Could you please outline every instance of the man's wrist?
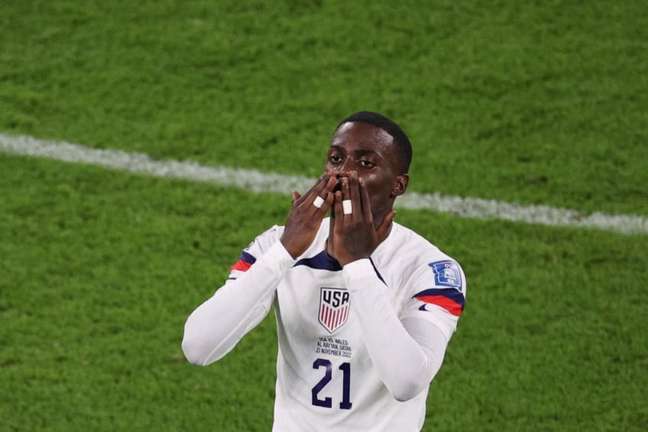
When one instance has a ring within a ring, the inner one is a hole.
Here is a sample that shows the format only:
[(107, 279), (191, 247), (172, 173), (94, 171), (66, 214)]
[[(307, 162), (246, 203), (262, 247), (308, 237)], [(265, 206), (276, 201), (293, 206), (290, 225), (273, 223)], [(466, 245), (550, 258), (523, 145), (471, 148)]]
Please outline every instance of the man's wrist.
[(281, 244), (288, 254), (294, 259), (295, 259), (300, 255), (295, 252), (290, 250), (291, 249), (292, 249), (288, 243), (284, 240), (284, 236), (282, 236), (279, 240), (278, 242), (281, 243)]

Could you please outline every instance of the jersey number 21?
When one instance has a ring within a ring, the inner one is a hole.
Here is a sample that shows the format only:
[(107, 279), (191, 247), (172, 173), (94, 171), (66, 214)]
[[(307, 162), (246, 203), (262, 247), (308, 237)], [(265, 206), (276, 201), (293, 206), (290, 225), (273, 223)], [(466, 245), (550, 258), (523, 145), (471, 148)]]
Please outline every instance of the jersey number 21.
[[(332, 407), (332, 397), (325, 397), (324, 399), (320, 399), (318, 395), (321, 390), (330, 382), (332, 374), (332, 364), (330, 360), (318, 358), (313, 362), (313, 368), (316, 369), (325, 368), (325, 374), (322, 378), (312, 389), (312, 404), (316, 406), (328, 408)], [(343, 373), (343, 380), (342, 399), (339, 405), (340, 409), (351, 409), (352, 405), (350, 401), (350, 375), (351, 371), (350, 367), (350, 363), (346, 362), (340, 365), (339, 368)]]

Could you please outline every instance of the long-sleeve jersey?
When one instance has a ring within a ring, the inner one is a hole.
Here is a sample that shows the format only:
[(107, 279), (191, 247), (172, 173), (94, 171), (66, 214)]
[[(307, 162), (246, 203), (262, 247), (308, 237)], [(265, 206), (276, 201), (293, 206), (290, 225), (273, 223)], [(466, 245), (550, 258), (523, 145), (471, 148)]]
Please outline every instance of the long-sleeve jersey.
[(446, 348), (463, 310), (466, 292), (466, 279), (458, 263), (410, 229), (394, 222), (389, 235), (369, 257), (342, 266), (326, 253), (325, 247), (329, 232), (329, 221), (327, 217), (322, 223), (313, 244), (299, 257), (294, 260), (279, 241), (284, 228), (276, 225), (259, 236), (245, 249), (233, 267), (225, 285), (192, 313), (186, 323), (182, 349), (192, 363), (207, 365), (226, 355), (246, 333), (260, 323), (274, 304), (278, 333), (277, 380), (273, 432), (326, 431), (416, 431), (421, 430), (425, 416), (425, 404), (429, 384), (441, 366)]

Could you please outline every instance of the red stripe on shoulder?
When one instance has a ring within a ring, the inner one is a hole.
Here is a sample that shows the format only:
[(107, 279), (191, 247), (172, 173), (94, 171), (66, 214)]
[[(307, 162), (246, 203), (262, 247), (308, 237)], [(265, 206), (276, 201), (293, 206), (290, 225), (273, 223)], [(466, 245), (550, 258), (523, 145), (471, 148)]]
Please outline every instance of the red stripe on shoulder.
[(446, 310), (453, 315), (457, 316), (461, 315), (463, 311), (463, 307), (458, 303), (452, 300), (447, 297), (438, 295), (431, 295), (429, 296), (418, 296), (417, 299), (425, 303), (438, 305)]
[(238, 260), (233, 266), (232, 264), (231, 270), (246, 271), (250, 268), (252, 264), (249, 263), (242, 260)]

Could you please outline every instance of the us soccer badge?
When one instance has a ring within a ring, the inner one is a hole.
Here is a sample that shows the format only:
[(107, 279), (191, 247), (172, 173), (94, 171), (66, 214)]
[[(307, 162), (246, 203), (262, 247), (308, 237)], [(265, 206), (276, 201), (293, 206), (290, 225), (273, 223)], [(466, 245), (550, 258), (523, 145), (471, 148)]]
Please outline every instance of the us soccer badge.
[(331, 334), (346, 323), (350, 311), (349, 304), (349, 294), (346, 289), (322, 287), (320, 289), (320, 297), (319, 320), (320, 324)]

